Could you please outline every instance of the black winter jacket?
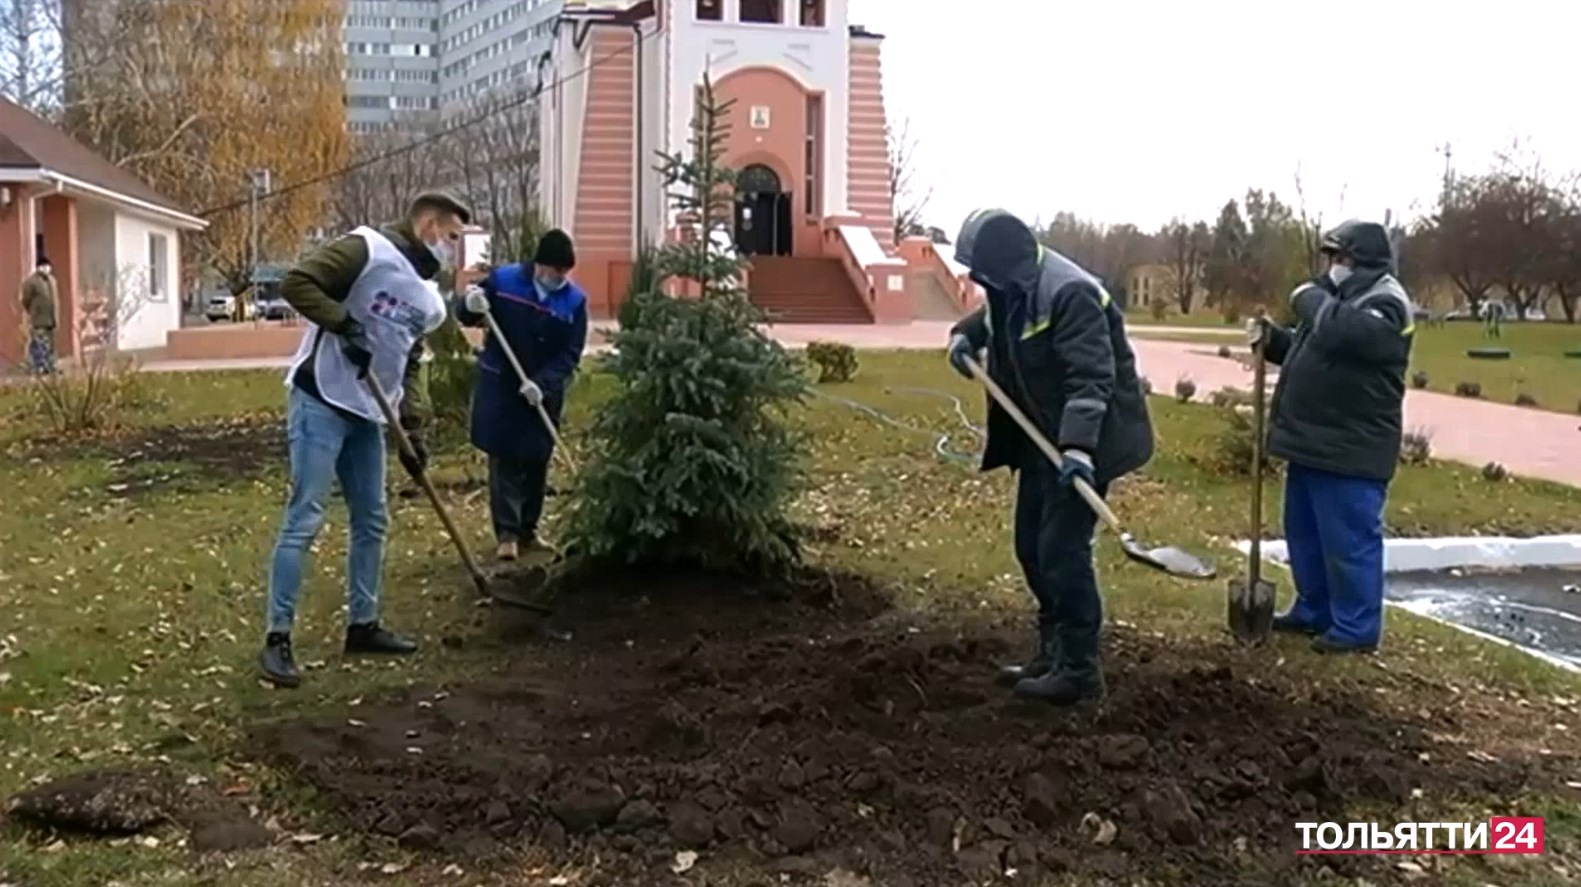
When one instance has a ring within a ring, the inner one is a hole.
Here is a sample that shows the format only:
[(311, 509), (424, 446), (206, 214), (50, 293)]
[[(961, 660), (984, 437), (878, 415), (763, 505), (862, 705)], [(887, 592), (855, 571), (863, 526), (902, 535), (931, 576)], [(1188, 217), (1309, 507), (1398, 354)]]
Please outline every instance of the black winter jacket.
[(1293, 463), (1338, 474), (1387, 481), (1395, 474), (1401, 445), (1405, 381), (1414, 333), (1414, 309), (1406, 292), (1390, 272), (1394, 258), (1387, 234), (1381, 224), (1352, 222), (1330, 234), (1356, 263), (1355, 271), (1337, 287), (1327, 281), (1302, 285), (1290, 296), (1297, 320), (1294, 330), (1271, 326), (1266, 349), (1268, 360), (1281, 366), (1271, 406), (1268, 452)]
[[(951, 335), (965, 335), (975, 348), (988, 350), (988, 373), (1059, 449), (1076, 449), (1092, 456), (1097, 480), (1103, 484), (1146, 465), (1153, 453), (1153, 432), (1120, 308), (1096, 278), (1062, 255), (1041, 246), (1025, 223), (1003, 210), (985, 210), (969, 216), (956, 243), (956, 260), (971, 269), (973, 279), (987, 290), (987, 303), (955, 325)], [(1044, 458), (1009, 415), (990, 399), (988, 406), (988, 439), (981, 470), (1023, 467), (1026, 459)]]

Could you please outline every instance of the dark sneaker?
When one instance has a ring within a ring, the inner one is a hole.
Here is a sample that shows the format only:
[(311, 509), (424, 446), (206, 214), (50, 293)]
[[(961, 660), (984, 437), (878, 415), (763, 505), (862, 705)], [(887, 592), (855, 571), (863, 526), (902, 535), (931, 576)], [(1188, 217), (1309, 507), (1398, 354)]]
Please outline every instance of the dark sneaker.
[(1311, 645), (1313, 650), (1318, 653), (1339, 655), (1348, 654), (1368, 654), (1376, 652), (1378, 648), (1378, 643), (1360, 643), (1336, 639), (1326, 633), (1315, 638)]
[(348, 626), (344, 651), (349, 654), (392, 655), (409, 655), (418, 651), (418, 644), (409, 638), (384, 629), (378, 622)]
[(1021, 680), (1014, 687), (1014, 695), (1019, 698), (1040, 701), (1059, 707), (1068, 707), (1087, 702), (1096, 702), (1104, 697), (1106, 690), (1101, 671), (1095, 667), (1079, 669), (1063, 668), (1050, 671), (1040, 677)]
[(298, 688), (301, 684), (301, 675), (295, 663), (290, 636), (283, 633), (271, 633), (267, 636), (265, 646), (260, 656), (259, 663), (262, 676), (267, 681), (277, 687), (286, 688)]

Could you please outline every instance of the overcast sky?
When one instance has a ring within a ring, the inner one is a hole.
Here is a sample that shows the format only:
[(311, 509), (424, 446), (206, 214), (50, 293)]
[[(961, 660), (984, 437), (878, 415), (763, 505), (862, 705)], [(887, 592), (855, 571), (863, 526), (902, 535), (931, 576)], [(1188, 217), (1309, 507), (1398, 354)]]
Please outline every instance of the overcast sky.
[(1212, 219), (1226, 200), (1258, 185), (1293, 199), (1295, 171), (1301, 170), (1308, 202), (1328, 218), (1429, 212), (1445, 165), (1437, 146), (1450, 142), (1457, 169), (1478, 169), (1515, 137), (1530, 145), (1552, 167), (1581, 169), (1581, 2), (1377, 0), (1299, 3), (1294, 0), (940, 0), (850, 0), (852, 21), (883, 33), (886, 99), (891, 122), (907, 122), (917, 142), (918, 179), (934, 186), (927, 218), (951, 233), (975, 206), (1001, 205), (1030, 219), (1064, 210), (1110, 223), (1130, 221), (1152, 229), (1176, 215)]

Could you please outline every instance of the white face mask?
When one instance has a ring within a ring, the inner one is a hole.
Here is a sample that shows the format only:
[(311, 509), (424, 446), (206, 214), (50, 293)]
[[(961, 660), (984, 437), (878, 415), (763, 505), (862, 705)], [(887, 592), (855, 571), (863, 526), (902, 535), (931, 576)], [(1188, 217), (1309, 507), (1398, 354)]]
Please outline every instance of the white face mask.
[(448, 267), (453, 263), (454, 253), (454, 248), (450, 241), (443, 239), (434, 243), (426, 244), (429, 250), (439, 262), (442, 267)]
[(1328, 275), (1332, 282), (1337, 286), (1341, 285), (1354, 271), (1350, 267), (1336, 263), (1330, 266), (1328, 271)]

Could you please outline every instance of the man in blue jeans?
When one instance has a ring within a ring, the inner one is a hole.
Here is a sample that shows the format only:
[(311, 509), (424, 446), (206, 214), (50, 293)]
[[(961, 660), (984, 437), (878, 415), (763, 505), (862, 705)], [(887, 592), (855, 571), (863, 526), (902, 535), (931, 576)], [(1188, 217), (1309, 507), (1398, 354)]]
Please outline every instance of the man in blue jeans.
[(1414, 331), (1414, 309), (1405, 290), (1393, 276), (1394, 252), (1385, 228), (1375, 223), (1348, 221), (1324, 236), (1321, 247), (1330, 264), (1325, 274), (1293, 291), (1290, 302), (1297, 322), (1292, 330), (1256, 319), (1247, 328), (1251, 345), (1264, 344), (1267, 359), (1281, 367), (1270, 410), (1269, 453), (1288, 462), (1283, 521), (1297, 596), (1289, 611), (1275, 618), (1274, 630), (1314, 636), (1313, 649), (1327, 654), (1375, 651), (1381, 640), (1384, 587), (1383, 511), (1401, 449), (1403, 400)]
[(402, 464), (415, 478), (426, 469), (427, 454), (420, 435), (425, 399), (418, 372), (425, 337), (444, 322), (447, 307), (432, 281), (444, 266), (453, 264), (463, 227), (472, 217), (466, 206), (443, 193), (419, 195), (403, 222), (378, 229), (363, 227), (317, 250), (289, 271), (281, 287), (284, 298), (310, 322), (288, 374), (288, 436), (291, 475), (289, 500), (270, 566), (267, 634), (259, 665), (264, 678), (279, 687), (299, 687), (301, 679), (292, 651), (291, 636), (306, 554), (323, 525), (334, 481), (339, 480), (351, 519), (347, 572), (347, 653), (407, 655), (417, 651), (417, 643), (380, 625), (380, 584), (387, 520), (385, 492), (385, 417), (368, 389), (375, 380), (399, 407), (401, 424), (413, 441), (416, 458), (401, 454)]

